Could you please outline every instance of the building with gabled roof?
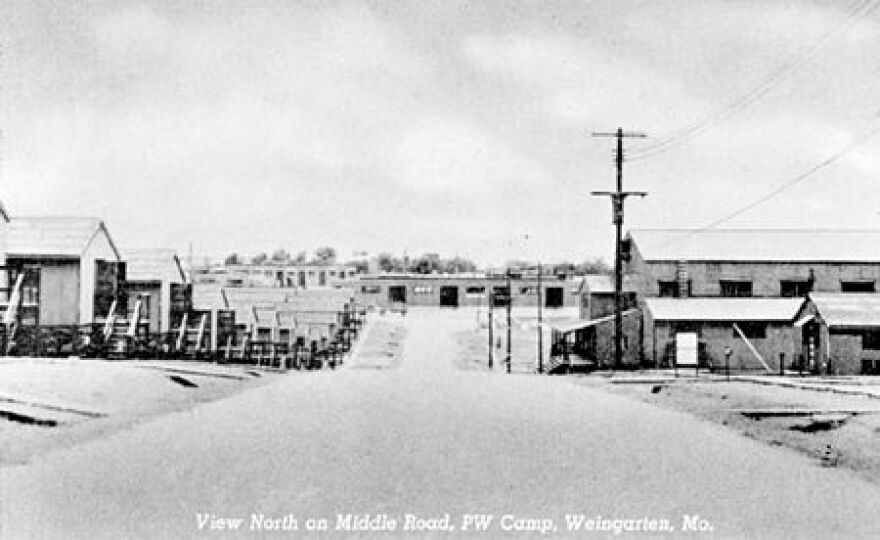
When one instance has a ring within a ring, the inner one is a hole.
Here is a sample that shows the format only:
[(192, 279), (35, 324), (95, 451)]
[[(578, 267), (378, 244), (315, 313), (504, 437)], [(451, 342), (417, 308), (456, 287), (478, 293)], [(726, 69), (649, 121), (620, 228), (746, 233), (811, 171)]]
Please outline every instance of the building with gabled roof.
[(24, 272), (21, 314), (25, 323), (47, 325), (88, 324), (105, 319), (120, 291), (120, 282), (125, 270), (121, 255), (102, 220), (95, 218), (65, 217), (13, 217), (8, 224), (7, 243), (7, 265), (10, 269), (10, 283), (14, 283), (19, 273)]
[(141, 315), (152, 333), (166, 333), (179, 324), (183, 314), (189, 310), (192, 303), (191, 294), (181, 262), (173, 249), (127, 249), (123, 251), (126, 267), (125, 283), (128, 300), (128, 312), (131, 313), (139, 299), (141, 304)]
[(880, 294), (867, 293), (855, 294), (811, 293), (798, 315), (795, 326), (800, 332), (804, 349), (805, 369), (821, 373), (844, 374), (880, 374)]

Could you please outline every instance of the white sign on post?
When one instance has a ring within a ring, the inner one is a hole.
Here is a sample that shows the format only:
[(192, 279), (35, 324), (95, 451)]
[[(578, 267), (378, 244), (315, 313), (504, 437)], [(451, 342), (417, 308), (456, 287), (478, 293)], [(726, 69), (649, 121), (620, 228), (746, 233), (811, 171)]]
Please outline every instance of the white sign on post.
[(698, 363), (698, 342), (696, 333), (676, 333), (676, 366), (696, 367)]

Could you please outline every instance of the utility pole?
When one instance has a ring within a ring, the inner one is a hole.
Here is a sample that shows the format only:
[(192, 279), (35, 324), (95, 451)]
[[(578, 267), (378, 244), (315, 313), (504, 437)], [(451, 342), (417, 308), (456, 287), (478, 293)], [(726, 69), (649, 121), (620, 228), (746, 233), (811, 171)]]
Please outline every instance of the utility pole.
[(538, 323), (537, 327), (538, 335), (538, 373), (543, 374), (543, 362), (542, 311), (542, 266), (540, 262), (538, 264), (537, 290), (538, 310), (537, 309), (538, 319)]
[(493, 312), (494, 294), (490, 293), (489, 296), (488, 323), (489, 321), (488, 332), (489, 343), (488, 354), (488, 367), (491, 371), (493, 367), (494, 347), (494, 343), (493, 326), (494, 328)]
[(623, 165), (624, 159), (623, 138), (645, 138), (645, 133), (624, 132), (622, 128), (618, 128), (614, 133), (592, 133), (593, 137), (615, 137), (617, 142), (615, 155), (616, 173), (616, 192), (600, 191), (590, 192), (594, 196), (606, 196), (611, 199), (612, 205), (613, 223), (616, 229), (615, 258), (615, 290), (614, 294), (615, 314), (614, 360), (612, 366), (612, 373), (615, 368), (619, 368), (622, 362), (622, 228), (624, 220), (624, 203), (627, 197), (632, 196), (646, 197), (647, 192), (623, 191)]
[(509, 375), (511, 372), (511, 353), (512, 349), (511, 344), (512, 328), (511, 330), (512, 316), (511, 318), (512, 302), (511, 273), (509, 267), (507, 270), (507, 305), (506, 309), (507, 327), (506, 367), (506, 371)]

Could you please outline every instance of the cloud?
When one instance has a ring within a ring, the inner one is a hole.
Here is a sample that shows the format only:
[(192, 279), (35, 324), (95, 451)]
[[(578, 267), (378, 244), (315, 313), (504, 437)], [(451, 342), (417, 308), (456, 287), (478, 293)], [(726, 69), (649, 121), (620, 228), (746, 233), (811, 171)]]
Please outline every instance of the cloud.
[(534, 98), (542, 103), (541, 111), (560, 121), (582, 126), (586, 123), (597, 125), (636, 124), (647, 127), (670, 120), (671, 112), (655, 105), (659, 102), (681, 98), (688, 93), (679, 83), (641, 63), (632, 61), (596, 47), (586, 41), (567, 36), (511, 34), (507, 35), (476, 35), (467, 37), (463, 43), (463, 55), (479, 68), (537, 90)]
[(499, 140), (474, 125), (461, 120), (437, 117), (428, 117), (417, 122), (403, 138), (394, 158), (393, 166), (395, 179), (402, 184), (418, 190), (438, 191), (449, 190), (463, 194), (486, 193), (505, 186), (512, 187), (540, 183), (545, 180), (543, 171), (526, 157), (507, 147)]

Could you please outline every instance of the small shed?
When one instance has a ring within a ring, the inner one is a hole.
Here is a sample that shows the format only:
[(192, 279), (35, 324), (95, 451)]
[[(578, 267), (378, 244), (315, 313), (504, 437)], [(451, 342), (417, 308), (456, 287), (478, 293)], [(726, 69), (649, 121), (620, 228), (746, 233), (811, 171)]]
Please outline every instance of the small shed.
[(26, 324), (53, 325), (89, 324), (104, 319), (108, 314), (113, 303), (118, 297), (125, 274), (125, 264), (103, 221), (96, 218), (66, 217), (17, 217), (10, 220), (8, 225), (6, 262), (10, 272), (10, 282), (13, 286), (19, 274), (24, 274), (21, 292), (21, 321)]

